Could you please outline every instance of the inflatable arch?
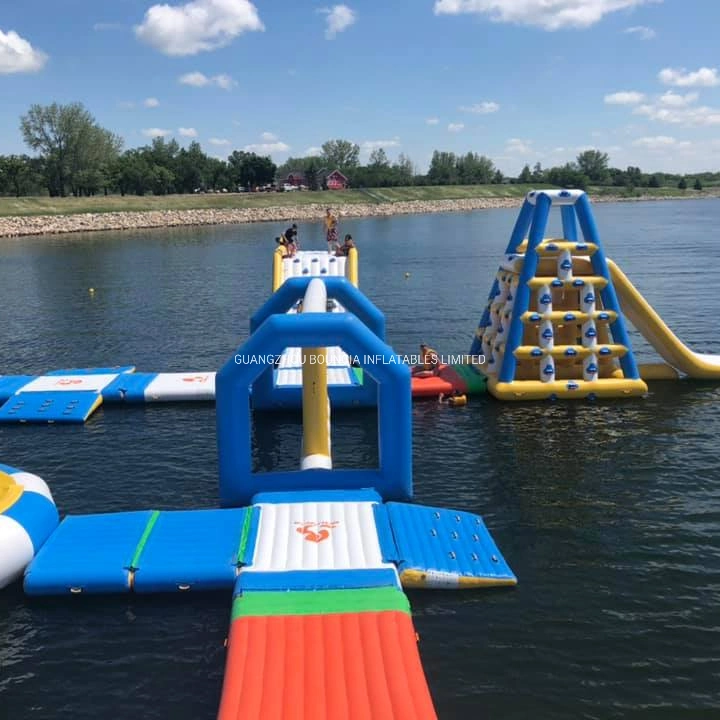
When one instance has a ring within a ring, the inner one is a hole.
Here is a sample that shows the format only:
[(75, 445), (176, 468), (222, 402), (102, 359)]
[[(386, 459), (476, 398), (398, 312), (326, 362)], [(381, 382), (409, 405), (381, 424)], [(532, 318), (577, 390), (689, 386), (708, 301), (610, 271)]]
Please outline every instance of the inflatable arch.
[[(270, 315), (220, 370), (216, 379), (217, 428), (221, 504), (226, 507), (247, 504), (256, 493), (261, 491), (283, 491), (374, 488), (386, 500), (406, 500), (412, 498), (411, 425), (410, 370), (392, 350), (362, 321), (349, 313), (307, 313), (298, 315)], [(314, 470), (261, 473), (252, 473), (251, 440), (250, 387), (289, 343), (302, 348), (309, 348), (339, 345), (377, 382), (379, 468), (358, 470)]]

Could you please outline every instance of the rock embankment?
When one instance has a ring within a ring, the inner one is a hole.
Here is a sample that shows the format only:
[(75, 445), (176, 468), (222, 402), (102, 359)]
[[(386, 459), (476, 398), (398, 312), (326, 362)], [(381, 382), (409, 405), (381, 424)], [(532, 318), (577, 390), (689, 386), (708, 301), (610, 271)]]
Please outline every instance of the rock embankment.
[[(110, 230), (114, 231), (169, 227), (231, 224), (242, 223), (319, 220), (325, 216), (326, 205), (307, 204), (257, 208), (229, 209), (199, 209), (129, 212), (85, 213), (65, 215), (13, 216), (0, 217), (0, 237), (15, 237), (35, 235), (84, 232)], [(417, 213), (463, 212), (482, 209), (518, 208), (524, 198), (481, 198), (427, 201), (404, 201), (391, 203), (365, 204), (335, 204), (332, 209), (340, 218), (382, 216)], [(628, 199), (604, 197), (598, 201), (619, 201)], [(638, 197), (632, 200), (671, 199), (667, 198)]]

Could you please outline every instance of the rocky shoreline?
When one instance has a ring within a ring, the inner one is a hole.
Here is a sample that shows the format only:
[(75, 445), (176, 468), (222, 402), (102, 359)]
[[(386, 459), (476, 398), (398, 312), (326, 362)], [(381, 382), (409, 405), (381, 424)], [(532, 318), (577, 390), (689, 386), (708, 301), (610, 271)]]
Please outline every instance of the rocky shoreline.
[[(314, 221), (323, 219), (327, 205), (309, 204), (258, 208), (232, 209), (200, 209), (132, 212), (85, 213), (66, 215), (11, 216), (0, 218), (0, 238), (98, 231), (132, 230), (154, 228), (290, 221)], [(473, 198), (469, 199), (426, 201), (403, 201), (391, 203), (367, 204), (334, 204), (333, 209), (340, 218), (382, 216), (451, 212), (464, 212), (483, 209), (518, 208), (524, 198)], [(642, 196), (631, 198), (605, 196), (593, 198), (593, 202), (615, 202), (688, 199), (684, 196), (670, 197)]]

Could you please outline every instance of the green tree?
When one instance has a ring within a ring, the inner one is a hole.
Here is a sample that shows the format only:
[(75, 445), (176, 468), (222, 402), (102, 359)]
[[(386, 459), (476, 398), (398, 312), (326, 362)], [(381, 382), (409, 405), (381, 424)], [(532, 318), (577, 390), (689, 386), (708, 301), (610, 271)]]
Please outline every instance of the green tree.
[(497, 169), (494, 174), (492, 181), (493, 184), (502, 184), (504, 180), (504, 176), (502, 172), (498, 169)]
[(368, 165), (372, 167), (378, 168), (389, 169), (390, 165), (385, 150), (382, 148), (376, 148), (370, 155)]
[(433, 154), (427, 177), (430, 184), (441, 185), (448, 185), (457, 184), (458, 180), (457, 158), (455, 154), (451, 152), (441, 152), (436, 150)]
[(588, 182), (588, 177), (580, 171), (579, 167), (574, 163), (568, 163), (563, 166), (551, 168), (546, 173), (547, 181), (553, 185), (569, 188), (586, 189)]
[(603, 153), (594, 149), (589, 149), (579, 154), (576, 159), (577, 165), (581, 174), (585, 175), (590, 181), (595, 182), (602, 183), (606, 181), (608, 173), (608, 164), (609, 158), (607, 153)]
[(518, 177), (518, 182), (524, 184), (530, 184), (533, 180), (532, 174), (529, 165), (526, 164), (523, 168), (521, 172)]
[(685, 178), (682, 176), (677, 186), (679, 190), (686, 190), (687, 188), (687, 183)]
[(536, 162), (533, 168), (531, 180), (535, 183), (539, 182), (543, 182), (545, 179), (545, 173), (540, 162)]
[(399, 185), (409, 185), (413, 184), (413, 180), (415, 173), (415, 168), (411, 159), (403, 153), (400, 153), (396, 162), (393, 166), (394, 173)]
[(322, 146), (322, 158), (329, 170), (338, 169), (345, 173), (359, 166), (359, 159), (360, 149), (359, 145), (343, 139), (325, 141)]
[(116, 159), (122, 147), (122, 139), (110, 132), (100, 127), (86, 108), (80, 103), (65, 105), (54, 103), (47, 106), (33, 105), (21, 119), (21, 130), (26, 144), (40, 154), (44, 164), (46, 184), (51, 195), (65, 196), (69, 190), (76, 194), (82, 192), (81, 181), (87, 182), (89, 176), (95, 178)]
[(152, 190), (154, 179), (153, 168), (149, 163), (141, 149), (133, 149), (126, 152), (116, 160), (111, 169), (113, 184), (123, 196), (130, 193), (141, 196)]
[(9, 155), (11, 156), (0, 156), (0, 194), (6, 193), (19, 197), (29, 194), (38, 187), (38, 180), (37, 163), (27, 156)]
[(305, 172), (307, 168), (310, 164), (318, 164), (319, 160), (318, 156), (309, 156), (305, 157), (290, 157), (277, 168), (276, 175), (281, 182), (286, 180), (287, 176), (293, 172)]
[(316, 191), (320, 189), (321, 182), (324, 183), (324, 177), (321, 179), (321, 170), (320, 163), (317, 158), (311, 157), (305, 168), (305, 177), (307, 186), (310, 191)]
[(653, 188), (657, 188), (661, 187), (661, 185), (659, 177), (657, 174), (653, 174), (649, 179), (648, 183), (648, 187)]
[(260, 156), (255, 153), (243, 151), (234, 151), (228, 158), (228, 172), (233, 185), (249, 188), (256, 186), (269, 184), (275, 179), (277, 168), (269, 156)]
[(179, 152), (175, 162), (176, 168), (176, 190), (183, 193), (190, 193), (200, 189), (205, 189), (207, 186), (206, 178), (207, 174), (208, 157), (202, 150), (198, 142), (194, 141), (186, 148), (182, 148)]
[(494, 165), (490, 159), (475, 153), (470, 152), (465, 155), (457, 158), (456, 162), (458, 178), (459, 182), (465, 184), (486, 184), (491, 182), (495, 170)]
[(694, 190), (698, 191), (702, 191), (703, 187), (700, 179), (699, 177), (695, 179), (694, 187), (693, 185)]

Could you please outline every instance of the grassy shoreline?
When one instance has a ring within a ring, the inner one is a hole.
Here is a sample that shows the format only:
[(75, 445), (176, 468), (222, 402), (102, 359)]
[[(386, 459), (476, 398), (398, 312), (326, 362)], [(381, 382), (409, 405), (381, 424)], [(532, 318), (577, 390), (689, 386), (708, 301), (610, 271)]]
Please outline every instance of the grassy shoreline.
[[(414, 213), (465, 212), (474, 210), (519, 207), (527, 192), (534, 188), (529, 185), (482, 185), (478, 186), (456, 186), (389, 188), (335, 192), (258, 193), (178, 195), (156, 197), (118, 196), (87, 198), (0, 198), (0, 237), (16, 237), (34, 235), (113, 230), (132, 230), (152, 228), (261, 222), (310, 221), (323, 218), (326, 207), (332, 207), (340, 217), (385, 216)], [(614, 188), (590, 188), (588, 192), (594, 202), (605, 202), (713, 198), (720, 197), (720, 187), (701, 192), (663, 188), (640, 192), (613, 192)]]
[[(19, 217), (65, 215), (91, 213), (168, 211), (187, 210), (262, 209), (290, 206), (378, 204), (402, 202), (479, 199), (498, 200), (522, 199), (535, 185), (520, 185), (426, 186), (388, 188), (355, 189), (339, 192), (237, 193), (153, 196), (98, 196), (86, 198), (15, 197), (0, 197), (0, 217)], [(631, 191), (609, 187), (590, 187), (588, 192), (594, 200), (611, 200), (666, 199), (720, 197), (720, 188), (711, 188), (706, 191), (680, 190), (673, 188), (651, 188)]]

